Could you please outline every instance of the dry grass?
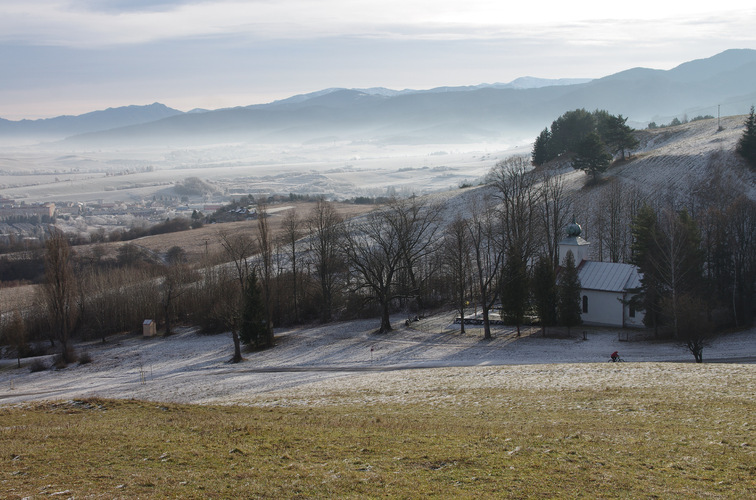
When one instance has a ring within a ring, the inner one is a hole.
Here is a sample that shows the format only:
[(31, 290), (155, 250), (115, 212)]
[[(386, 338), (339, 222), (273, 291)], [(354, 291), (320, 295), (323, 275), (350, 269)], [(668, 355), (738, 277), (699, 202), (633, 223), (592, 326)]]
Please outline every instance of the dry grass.
[[(180, 246), (187, 252), (187, 256), (190, 262), (198, 262), (205, 253), (207, 244), (207, 252), (211, 255), (221, 253), (222, 249), (218, 235), (219, 231), (224, 231), (232, 235), (241, 232), (257, 235), (257, 220), (206, 225), (199, 229), (140, 238), (134, 242), (157, 253), (164, 253), (173, 246)], [(359, 205), (335, 203), (336, 210), (346, 219), (359, 215), (375, 208), (371, 205)], [(269, 221), (269, 228), (274, 238), (281, 233), (283, 217), (286, 211), (272, 212)], [(298, 202), (284, 205), (293, 207), (297, 212), (300, 218), (306, 218), (314, 206), (315, 202)], [(270, 205), (268, 210), (275, 210), (278, 206)]]
[(484, 497), (540, 498), (752, 498), (756, 497), (753, 395), (733, 385), (722, 391), (688, 392), (684, 385), (668, 389), (624, 389), (526, 390), (447, 388), (450, 404), (442, 397), (401, 404), (364, 404), (352, 393), (346, 401), (338, 393), (332, 396), (346, 404), (317, 407), (196, 406), (128, 401), (92, 400), (0, 408), (1, 491), (7, 499), (64, 492), (66, 497), (306, 498), (311, 497), (479, 498)]

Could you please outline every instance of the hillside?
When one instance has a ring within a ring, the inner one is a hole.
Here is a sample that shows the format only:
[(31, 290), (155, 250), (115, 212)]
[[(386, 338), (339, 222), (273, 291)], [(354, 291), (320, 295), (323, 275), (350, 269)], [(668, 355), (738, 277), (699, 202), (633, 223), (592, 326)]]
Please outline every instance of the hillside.
[(745, 163), (735, 152), (736, 143), (743, 134), (745, 116), (734, 116), (721, 119), (721, 131), (717, 119), (700, 120), (677, 126), (636, 132), (641, 144), (628, 161), (615, 163), (603, 176), (603, 182), (596, 186), (586, 186), (587, 177), (584, 172), (574, 170), (565, 162), (556, 161), (545, 167), (560, 172), (567, 181), (571, 191), (576, 194), (579, 204), (589, 206), (606, 193), (612, 181), (617, 181), (625, 191), (633, 189), (653, 200), (670, 199), (684, 200), (691, 193), (718, 177), (723, 184), (731, 183), (752, 199), (756, 200), (756, 171), (749, 169)]

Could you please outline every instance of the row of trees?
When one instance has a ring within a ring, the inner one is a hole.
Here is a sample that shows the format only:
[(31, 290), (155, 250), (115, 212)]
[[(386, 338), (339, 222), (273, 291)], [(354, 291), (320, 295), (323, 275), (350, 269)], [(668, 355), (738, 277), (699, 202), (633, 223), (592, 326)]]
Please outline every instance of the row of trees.
[(633, 239), (631, 262), (639, 267), (642, 274), (641, 286), (635, 299), (639, 309), (645, 310), (644, 322), (658, 334), (661, 329), (668, 331), (677, 339), (686, 343), (698, 362), (702, 360), (703, 347), (716, 331), (725, 326), (740, 326), (752, 324), (754, 316), (756, 273), (756, 202), (740, 194), (733, 201), (720, 199), (720, 202), (693, 207), (672, 205), (643, 205), (632, 222)]
[[(49, 340), (61, 343), (66, 360), (73, 360), (69, 340), (74, 333), (105, 338), (110, 333), (132, 329), (147, 317), (161, 318), (168, 336), (177, 320), (199, 323), (205, 331), (232, 331), (235, 361), (242, 360), (242, 344), (258, 350), (273, 345), (273, 326), (316, 320), (324, 321), (368, 315), (380, 318), (378, 332), (390, 331), (392, 312), (412, 313), (451, 304), (462, 318), (472, 310), (483, 317), (485, 338), (491, 338), (489, 311), (498, 306), (503, 317), (518, 327), (533, 315), (545, 326), (580, 324), (579, 285), (574, 262), (567, 262), (557, 278), (558, 243), (571, 216), (585, 209), (575, 204), (560, 177), (532, 170), (524, 157), (511, 157), (497, 164), (490, 174), (488, 186), (461, 193), (455, 206), (420, 198), (396, 200), (360, 218), (345, 222), (334, 204), (320, 199), (306, 215), (292, 210), (285, 215), (277, 235), (271, 234), (264, 204), (257, 207), (259, 216), (250, 230), (239, 234), (219, 233), (224, 255), (206, 256), (201, 266), (189, 266), (180, 256), (148, 265), (132, 261), (120, 268), (108, 268), (75, 261), (65, 238), (56, 233), (46, 241), (46, 284), (37, 311), (47, 311), (43, 318), (27, 316), (28, 333), (52, 332)], [(678, 337), (690, 329), (685, 322), (698, 316), (685, 313), (691, 308), (701, 312), (713, 323), (741, 325), (753, 320), (756, 269), (756, 208), (749, 198), (729, 199), (738, 187), (726, 184), (726, 174), (706, 181), (706, 189), (692, 190), (690, 198), (644, 206), (644, 196), (623, 190), (619, 184), (608, 183), (583, 218), (587, 221), (596, 259), (636, 263), (645, 275), (638, 308), (646, 309), (649, 326), (670, 328)]]

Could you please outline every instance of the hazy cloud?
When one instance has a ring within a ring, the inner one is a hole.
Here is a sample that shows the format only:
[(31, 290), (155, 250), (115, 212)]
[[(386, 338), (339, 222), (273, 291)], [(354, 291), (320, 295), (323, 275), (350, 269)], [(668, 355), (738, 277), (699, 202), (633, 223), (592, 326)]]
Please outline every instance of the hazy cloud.
[(682, 9), (656, 0), (637, 0), (630, 6), (607, 2), (584, 5), (562, 1), (508, 3), (497, 0), (450, 1), (388, 0), (255, 0), (251, 1), (131, 0), (36, 0), (32, 2), (0, 0), (0, 62), (4, 66), (0, 85), (0, 117), (13, 118), (84, 112), (106, 106), (160, 102), (182, 109), (253, 104), (329, 87), (429, 88), (434, 86), (505, 82), (527, 75), (542, 77), (598, 77), (635, 66), (668, 69), (687, 60), (709, 56), (729, 48), (756, 48), (756, 10), (749, 1), (687, 2)]
[(244, 36), (258, 39), (281, 38), (319, 38), (339, 35), (394, 38), (417, 37), (428, 39), (500, 38), (505, 35), (528, 33), (534, 38), (544, 33), (562, 33), (565, 40), (577, 38), (594, 39), (598, 35), (610, 37), (628, 35), (633, 26), (649, 22), (661, 24), (666, 28), (655, 36), (669, 36), (683, 27), (704, 26), (708, 31), (729, 32), (736, 37), (753, 30), (756, 10), (746, 2), (727, 0), (716, 2), (687, 2), (682, 9), (656, 1), (638, 0), (631, 7), (606, 2), (583, 7), (572, 2), (526, 2), (516, 6), (499, 1), (481, 0), (461, 3), (457, 1), (358, 0), (342, 1), (283, 0), (203, 2), (199, 1), (89, 0), (82, 2), (41, 0), (33, 2), (0, 1), (0, 36), (4, 40), (24, 43), (92, 47), (117, 44), (142, 43), (188, 37), (225, 36)]

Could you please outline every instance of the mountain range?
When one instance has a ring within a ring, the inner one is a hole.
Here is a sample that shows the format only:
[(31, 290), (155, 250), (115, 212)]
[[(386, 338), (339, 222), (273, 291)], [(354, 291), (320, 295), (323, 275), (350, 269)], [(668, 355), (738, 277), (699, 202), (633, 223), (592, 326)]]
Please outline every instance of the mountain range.
[(12, 121), (0, 119), (0, 139), (64, 140), (71, 145), (93, 146), (190, 145), (240, 141), (254, 143), (351, 141), (396, 144), (456, 143), (490, 141), (509, 143), (530, 139), (566, 111), (579, 108), (606, 110), (629, 118), (629, 124), (644, 128), (651, 120), (660, 123), (676, 118), (744, 114), (756, 101), (756, 50), (732, 49), (708, 58), (687, 62), (669, 70), (634, 68), (594, 80), (578, 79), (547, 80), (527, 77), (505, 84), (488, 84), (460, 87), (441, 87), (428, 90), (355, 89), (333, 88), (296, 96), (270, 103), (225, 109), (182, 112), (158, 103), (109, 109), (76, 116), (62, 116), (50, 119)]

